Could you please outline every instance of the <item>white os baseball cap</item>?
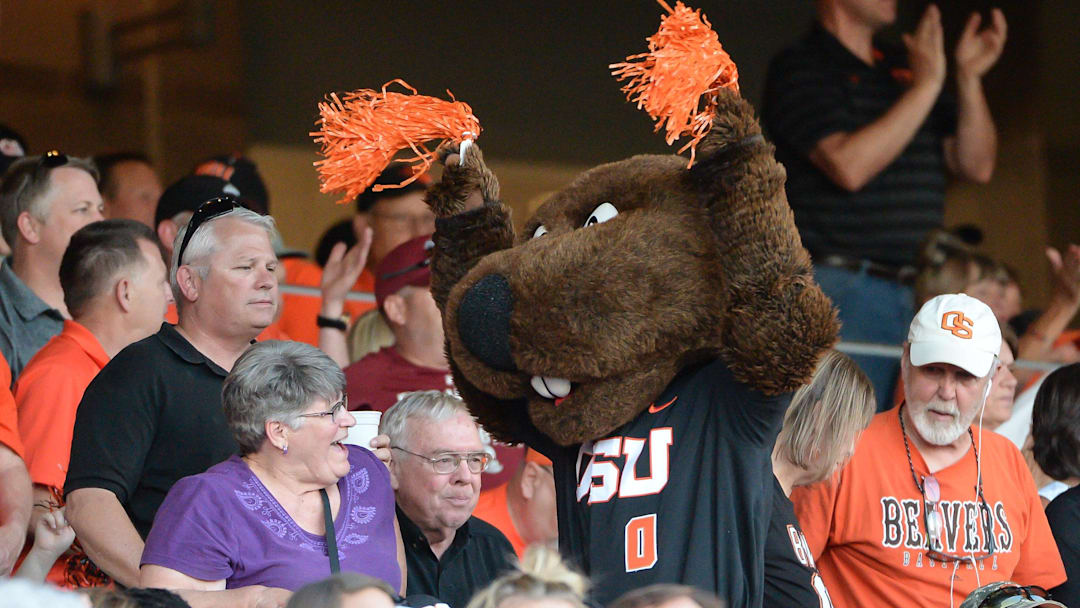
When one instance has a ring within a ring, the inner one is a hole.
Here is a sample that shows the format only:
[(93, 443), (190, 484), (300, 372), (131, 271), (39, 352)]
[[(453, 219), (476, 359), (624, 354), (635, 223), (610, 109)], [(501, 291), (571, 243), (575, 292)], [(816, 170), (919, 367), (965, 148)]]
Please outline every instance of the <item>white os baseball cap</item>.
[(924, 304), (913, 320), (908, 335), (910, 361), (915, 367), (935, 363), (948, 363), (959, 367), (978, 377), (986, 376), (991, 370), (995, 359), (999, 354), (1002, 339), (997, 319), (990, 308), (982, 302), (965, 294), (946, 294), (935, 297)]

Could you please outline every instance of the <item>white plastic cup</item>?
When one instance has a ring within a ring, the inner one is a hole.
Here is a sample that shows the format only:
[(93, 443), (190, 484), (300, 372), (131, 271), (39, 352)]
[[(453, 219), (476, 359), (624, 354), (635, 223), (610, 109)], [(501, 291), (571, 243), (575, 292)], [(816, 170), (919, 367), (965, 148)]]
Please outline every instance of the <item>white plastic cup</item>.
[(356, 424), (349, 428), (349, 433), (345, 443), (356, 445), (371, 450), (370, 441), (379, 434), (379, 424), (383, 413), (379, 411), (354, 411), (350, 412), (356, 420)]

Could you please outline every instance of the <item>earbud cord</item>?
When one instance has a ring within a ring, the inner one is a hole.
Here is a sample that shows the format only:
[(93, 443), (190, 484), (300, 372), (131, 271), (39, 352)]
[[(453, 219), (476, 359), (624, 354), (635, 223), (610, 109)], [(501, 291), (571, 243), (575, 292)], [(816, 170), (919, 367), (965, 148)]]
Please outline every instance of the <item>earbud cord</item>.
[[(980, 502), (980, 490), (982, 482), (981, 473), (981, 459), (979, 455), (982, 449), (983, 422), (987, 401), (998, 366), (998, 358), (995, 356), (983, 395), (979, 413), (979, 423), (978, 446), (975, 450), (975, 455), (977, 471), (977, 479), (975, 490), (974, 502), (980, 506), (979, 513), (982, 520), (984, 502)], [(971, 559), (971, 564), (976, 577), (977, 584), (976, 588), (981, 587), (981, 578), (979, 574), (979, 569), (973, 550), (969, 552)], [(984, 519), (984, 533), (990, 537), (986, 539), (988, 546), (994, 542), (992, 525), (987, 526)]]

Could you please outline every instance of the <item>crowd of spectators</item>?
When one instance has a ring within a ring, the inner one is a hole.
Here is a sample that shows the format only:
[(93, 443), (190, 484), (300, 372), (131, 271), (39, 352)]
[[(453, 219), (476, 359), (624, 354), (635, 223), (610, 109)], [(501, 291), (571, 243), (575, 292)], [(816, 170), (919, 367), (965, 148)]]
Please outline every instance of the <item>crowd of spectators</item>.
[[(254, 162), (237, 153), (210, 156), (165, 188), (151, 158), (129, 150), (83, 158), (54, 151), (31, 156), (18, 131), (0, 127), (0, 490), (0, 576), (0, 605), (375, 607), (446, 605), (452, 608), (580, 608), (611, 597), (611, 608), (718, 608), (724, 602), (702, 589), (670, 583), (628, 590), (578, 572), (560, 559), (553, 463), (538, 452), (493, 441), (457, 396), (444, 347), (443, 322), (429, 290), (435, 217), (424, 201), (426, 174), (404, 188), (362, 192), (351, 219), (328, 228), (313, 257), (285, 245), (274, 223), (268, 188)], [(981, 83), (1006, 45), (1006, 17), (998, 9), (970, 16), (948, 58), (939, 9), (931, 3), (897, 49), (875, 37), (897, 19), (895, 1), (819, 0), (811, 32), (771, 62), (761, 115), (787, 173), (787, 194), (818, 281), (840, 311), (843, 341), (903, 347), (901, 356), (825, 353), (810, 383), (795, 392), (774, 443), (767, 539), (756, 551), (766, 576), (760, 606), (1035, 606), (1050, 594), (1064, 605), (1080, 605), (1080, 334), (1068, 329), (1080, 307), (1080, 245), (1045, 249), (1052, 279), (1045, 309), (1026, 310), (1016, 271), (984, 253), (978, 228), (942, 226), (948, 176), (985, 184), (995, 171), (997, 134)], [(399, 183), (411, 170), (392, 163), (375, 184)], [(357, 440), (360, 415), (378, 416), (378, 431)]]

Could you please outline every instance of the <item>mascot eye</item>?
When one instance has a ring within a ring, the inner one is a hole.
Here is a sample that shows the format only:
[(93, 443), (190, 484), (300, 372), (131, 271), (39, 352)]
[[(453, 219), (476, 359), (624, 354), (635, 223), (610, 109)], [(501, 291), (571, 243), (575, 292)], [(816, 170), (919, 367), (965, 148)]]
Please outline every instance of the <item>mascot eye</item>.
[(539, 225), (534, 232), (532, 238), (537, 238), (544, 235), (548, 233), (548, 229), (543, 225)]
[(584, 224), (585, 227), (605, 222), (613, 218), (618, 215), (618, 210), (609, 202), (605, 202), (597, 206)]

